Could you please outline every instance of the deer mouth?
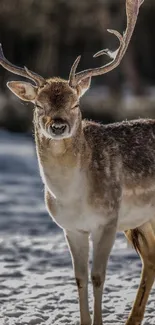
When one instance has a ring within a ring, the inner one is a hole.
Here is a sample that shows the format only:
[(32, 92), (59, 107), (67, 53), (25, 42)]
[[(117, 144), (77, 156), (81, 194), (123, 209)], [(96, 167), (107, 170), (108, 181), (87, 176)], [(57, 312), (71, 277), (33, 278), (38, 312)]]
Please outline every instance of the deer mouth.
[(55, 119), (52, 124), (48, 126), (48, 131), (52, 137), (53, 138), (57, 138), (55, 139), (66, 137), (68, 137), (70, 133), (70, 127), (67, 121), (66, 121), (62, 119)]

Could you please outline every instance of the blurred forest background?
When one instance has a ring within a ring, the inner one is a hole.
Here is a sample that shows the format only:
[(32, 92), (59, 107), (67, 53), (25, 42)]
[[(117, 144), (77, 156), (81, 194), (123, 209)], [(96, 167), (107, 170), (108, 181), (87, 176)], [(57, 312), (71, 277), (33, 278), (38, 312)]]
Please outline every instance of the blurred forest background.
[[(118, 46), (118, 42), (115, 36), (108, 33), (107, 28), (116, 29), (122, 33), (126, 26), (125, 5), (125, 0), (5, 0), (0, 0), (0, 38), (6, 58), (13, 63), (20, 66), (26, 66), (30, 69), (46, 77), (59, 76), (64, 78), (68, 78), (71, 65), (77, 56), (81, 53), (82, 57), (79, 70), (98, 66), (108, 62), (105, 56), (93, 59), (93, 54), (104, 48), (116, 49)], [(116, 121), (141, 117), (155, 117), (155, 0), (145, 0), (140, 10), (138, 20), (135, 31), (126, 54), (119, 67), (108, 74), (98, 77), (93, 77), (91, 88), (87, 93), (82, 100), (82, 109), (84, 117), (90, 118), (101, 121), (105, 123)], [(5, 83), (10, 80), (20, 80), (18, 77), (0, 68), (0, 126), (16, 132), (31, 132), (33, 107), (29, 104), (23, 103), (8, 91)]]

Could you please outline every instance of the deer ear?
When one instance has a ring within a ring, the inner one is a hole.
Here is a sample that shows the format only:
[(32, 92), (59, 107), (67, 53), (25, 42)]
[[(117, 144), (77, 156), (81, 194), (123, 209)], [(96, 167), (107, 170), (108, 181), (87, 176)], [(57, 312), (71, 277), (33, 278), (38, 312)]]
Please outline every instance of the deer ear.
[(10, 81), (12, 82), (7, 82), (7, 87), (17, 96), (21, 99), (25, 101), (32, 101), (32, 103), (35, 99), (37, 94), (37, 87), (34, 86), (30, 83), (26, 82)]
[(80, 96), (81, 98), (88, 89), (89, 89), (91, 82), (91, 77), (87, 77), (89, 78), (86, 78), (82, 80), (81, 80), (77, 86), (77, 90), (79, 98)]

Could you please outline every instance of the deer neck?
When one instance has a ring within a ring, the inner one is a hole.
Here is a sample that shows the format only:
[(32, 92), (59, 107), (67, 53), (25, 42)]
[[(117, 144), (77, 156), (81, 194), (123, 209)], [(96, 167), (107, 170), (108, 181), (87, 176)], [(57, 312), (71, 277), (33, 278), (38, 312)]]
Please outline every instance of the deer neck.
[(38, 157), (40, 168), (40, 172), (44, 183), (52, 195), (59, 200), (65, 200), (70, 202), (70, 196), (72, 193), (72, 197), (76, 197), (77, 195), (81, 180), (83, 180), (83, 170), (85, 163), (89, 160), (85, 158), (88, 151), (85, 139), (82, 129), (82, 124), (80, 129), (78, 129), (76, 134), (72, 137), (67, 139), (58, 140), (46, 139), (43, 135), (39, 134), (37, 128), (35, 133), (36, 135), (36, 145)]

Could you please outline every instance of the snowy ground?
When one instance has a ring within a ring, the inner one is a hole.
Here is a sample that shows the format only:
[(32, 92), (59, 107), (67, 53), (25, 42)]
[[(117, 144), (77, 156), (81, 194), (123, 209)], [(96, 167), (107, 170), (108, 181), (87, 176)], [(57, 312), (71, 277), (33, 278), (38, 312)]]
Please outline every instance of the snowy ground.
[[(45, 325), (78, 324), (79, 317), (76, 286), (74, 280), (70, 256), (62, 232), (52, 221), (46, 212), (43, 200), (43, 186), (40, 180), (34, 148), (32, 140), (23, 136), (11, 135), (2, 131), (0, 134), (0, 325), (24, 325), (28, 324), (35, 325)], [(139, 259), (132, 249), (127, 249), (126, 241), (123, 234), (118, 234), (109, 262), (103, 300), (103, 314), (104, 324), (113, 324), (117, 325), (124, 324), (131, 307), (139, 281), (139, 277), (141, 264)], [(155, 324), (155, 290), (152, 290), (146, 312), (144, 324), (147, 325)], [(90, 303), (92, 306), (92, 289), (90, 284), (89, 291)]]

